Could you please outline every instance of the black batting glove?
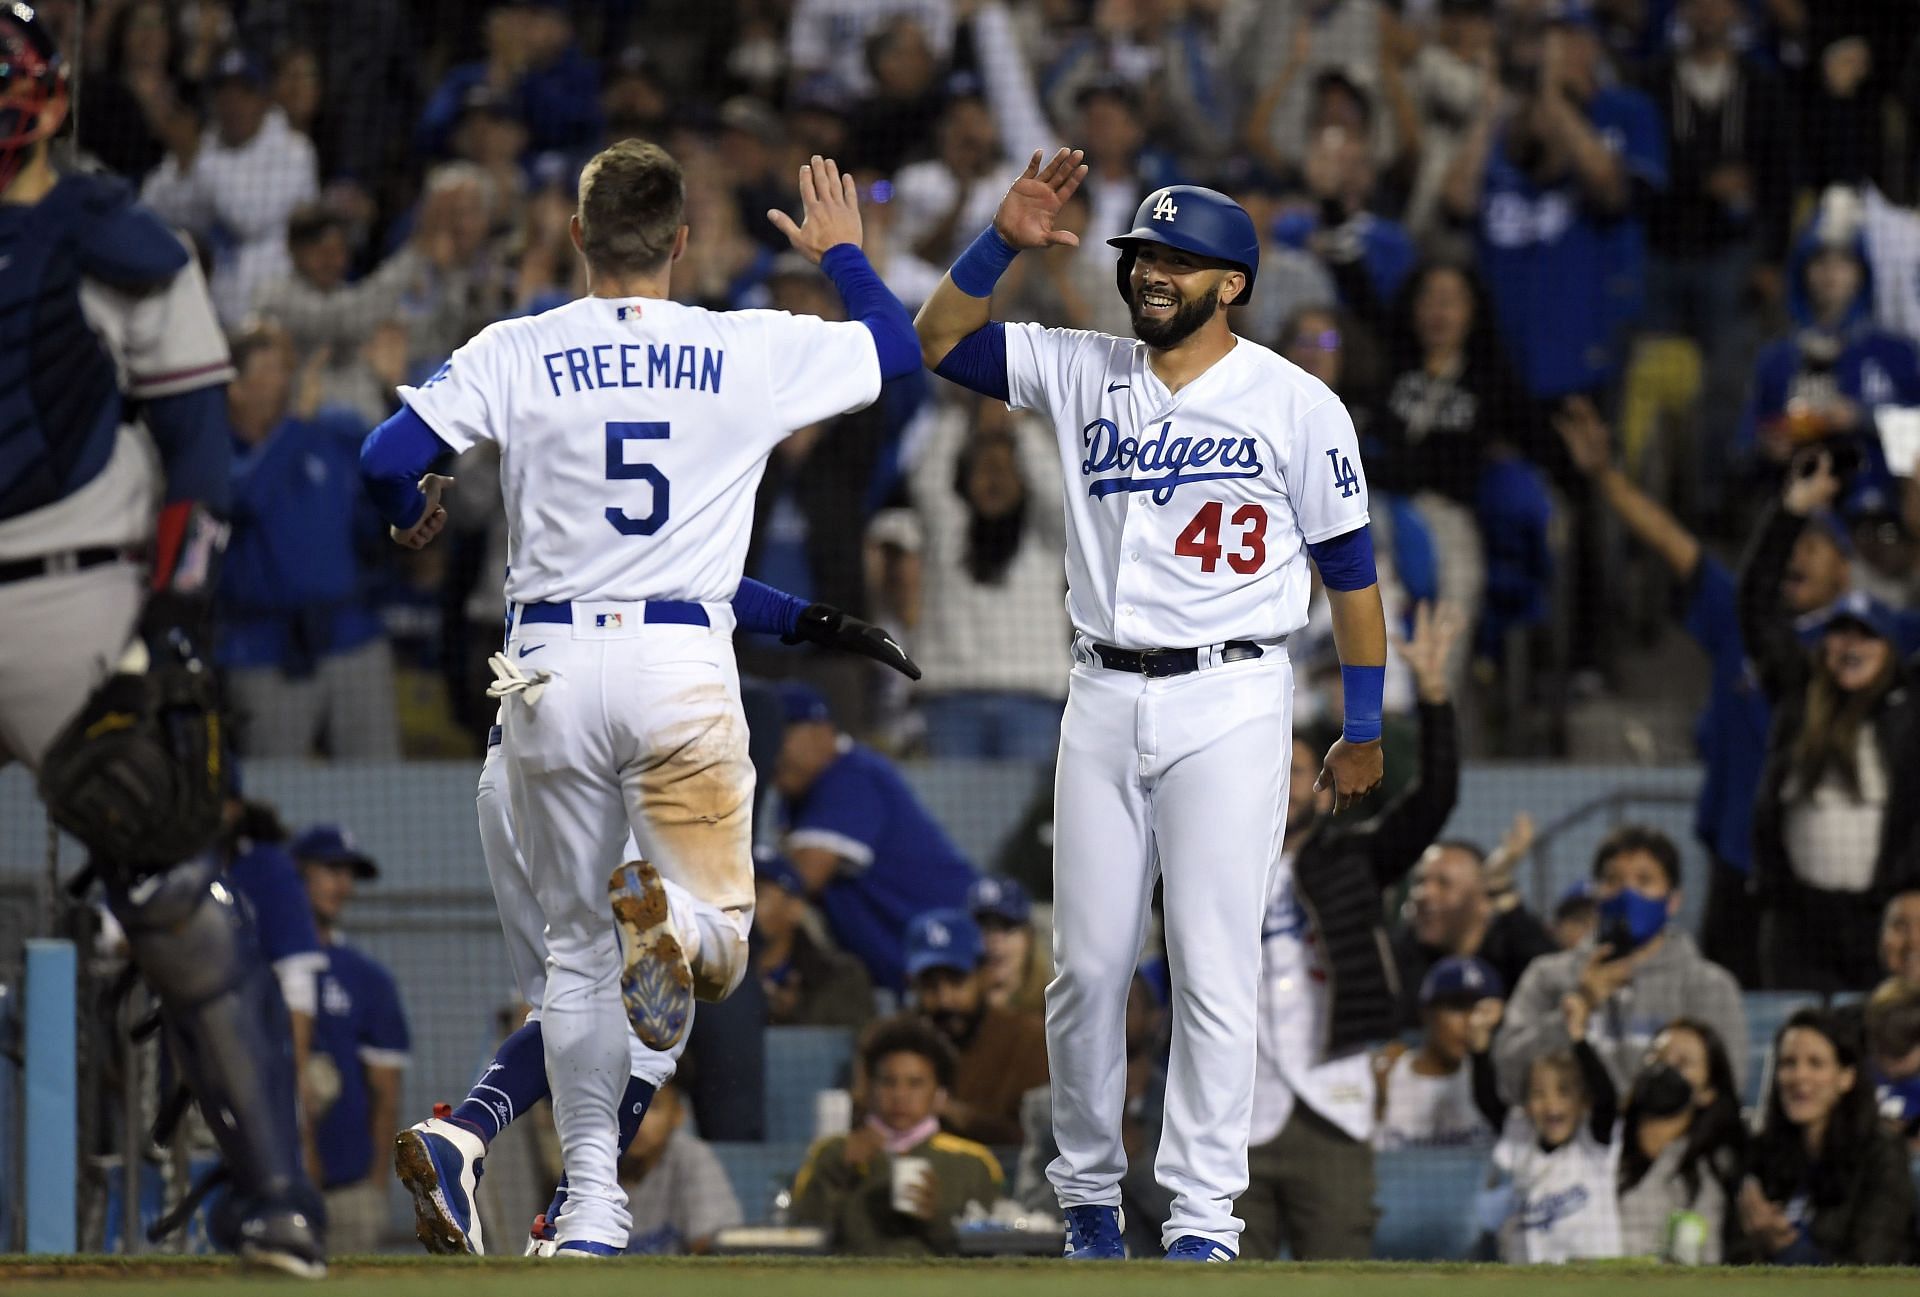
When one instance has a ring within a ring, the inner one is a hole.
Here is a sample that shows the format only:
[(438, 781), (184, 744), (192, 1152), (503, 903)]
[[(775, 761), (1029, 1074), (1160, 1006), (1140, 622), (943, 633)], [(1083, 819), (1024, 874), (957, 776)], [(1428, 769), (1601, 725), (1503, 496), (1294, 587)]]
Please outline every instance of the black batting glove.
[(888, 632), (828, 604), (812, 603), (804, 609), (793, 632), (781, 638), (787, 643), (809, 642), (866, 656), (916, 681), (922, 678), (922, 671)]

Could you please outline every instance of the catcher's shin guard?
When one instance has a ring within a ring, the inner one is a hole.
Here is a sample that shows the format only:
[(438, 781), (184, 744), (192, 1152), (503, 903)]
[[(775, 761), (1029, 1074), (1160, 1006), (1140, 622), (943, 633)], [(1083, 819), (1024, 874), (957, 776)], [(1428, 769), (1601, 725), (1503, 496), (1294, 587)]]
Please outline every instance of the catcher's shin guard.
[(127, 933), (133, 959), (157, 996), (181, 1072), (220, 1148), (233, 1180), (233, 1208), (215, 1217), (225, 1221), (214, 1241), (228, 1250), (272, 1252), (266, 1262), (289, 1269), (278, 1257), (290, 1255), (321, 1266), (324, 1207), (302, 1169), (290, 1027), (275, 975), (262, 953), (249, 917), (204, 858), (135, 880), (108, 878), (108, 905)]

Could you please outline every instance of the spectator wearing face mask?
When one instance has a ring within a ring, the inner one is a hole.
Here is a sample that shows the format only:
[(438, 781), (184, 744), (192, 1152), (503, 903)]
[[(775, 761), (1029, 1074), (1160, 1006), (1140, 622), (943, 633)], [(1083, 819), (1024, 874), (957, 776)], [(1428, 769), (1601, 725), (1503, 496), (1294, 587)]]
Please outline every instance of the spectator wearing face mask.
[[(1696, 1264), (1719, 1264), (1724, 1256), (1732, 1196), (1745, 1153), (1745, 1129), (1727, 1047), (1711, 1026), (1685, 1018), (1671, 1021), (1657, 1037), (1628, 1091), (1619, 1139), (1618, 1202), (1623, 1254)], [(1697, 1241), (1675, 1233), (1675, 1213), (1689, 1213), (1699, 1218)]]
[(1753, 824), (1754, 878), (1761, 908), (1760, 949), (1762, 977), (1769, 986), (1827, 991), (1863, 989), (1876, 981), (1875, 934), (1886, 897), (1920, 880), (1920, 724), (1920, 658), (1901, 663), (1897, 642), (1902, 629), (1894, 612), (1862, 591), (1849, 594), (1809, 620), (1796, 623), (1780, 594), (1783, 576), (1809, 516), (1832, 505), (1842, 488), (1830, 450), (1816, 447), (1796, 459), (1779, 503), (1764, 518), (1743, 565), (1739, 597), (1743, 637), (1775, 714)]
[[(1598, 848), (1591, 873), (1599, 903), (1599, 928), (1592, 943), (1533, 960), (1508, 1002), (1506, 1018), (1494, 1047), (1504, 1093), (1522, 1094), (1529, 1063), (1539, 1055), (1568, 1047), (1562, 1003), (1575, 995), (1591, 1009), (1590, 1043), (1605, 1063), (1615, 1086), (1625, 1091), (1655, 1037), (1672, 1020), (1684, 1017), (1709, 1023), (1723, 1040), (1746, 1041), (1745, 1015), (1738, 987), (1728, 972), (1703, 958), (1689, 933), (1671, 924), (1682, 905), (1679, 851), (1670, 838), (1653, 828), (1627, 823), (1608, 836)], [(1735, 1060), (1736, 1081), (1741, 1080), (1741, 1060)]]

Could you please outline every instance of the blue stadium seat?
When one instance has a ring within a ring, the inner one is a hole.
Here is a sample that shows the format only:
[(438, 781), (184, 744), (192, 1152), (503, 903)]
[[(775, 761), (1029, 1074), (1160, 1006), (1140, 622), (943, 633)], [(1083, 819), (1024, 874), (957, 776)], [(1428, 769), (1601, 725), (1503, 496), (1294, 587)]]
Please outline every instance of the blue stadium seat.
[(794, 1176), (805, 1162), (809, 1144), (803, 1141), (777, 1143), (715, 1142), (710, 1145), (725, 1170), (742, 1210), (745, 1224), (762, 1225), (769, 1223), (773, 1198), (779, 1190), (790, 1186)]
[(1376, 1204), (1381, 1213), (1374, 1237), (1372, 1254), (1375, 1259), (1403, 1261), (1472, 1260), (1479, 1229), (1475, 1216), (1475, 1199), (1487, 1180), (1490, 1146), (1472, 1148), (1406, 1149), (1382, 1152), (1375, 1157)]
[(814, 1134), (814, 1096), (819, 1090), (845, 1087), (848, 1081), (855, 1034), (846, 1028), (775, 1026), (766, 1032), (765, 1075), (766, 1138), (770, 1143), (810, 1141)]
[[(1756, 991), (1743, 993), (1742, 999), (1747, 1023), (1747, 1071), (1742, 1102), (1749, 1108), (1760, 1105), (1763, 1095), (1763, 1082), (1768, 1071), (1767, 1063), (1774, 1036), (1787, 1019), (1800, 1009), (1820, 1007), (1820, 998), (1813, 993), (1797, 991)], [(1737, 1042), (1727, 1042), (1729, 1049), (1738, 1048)]]

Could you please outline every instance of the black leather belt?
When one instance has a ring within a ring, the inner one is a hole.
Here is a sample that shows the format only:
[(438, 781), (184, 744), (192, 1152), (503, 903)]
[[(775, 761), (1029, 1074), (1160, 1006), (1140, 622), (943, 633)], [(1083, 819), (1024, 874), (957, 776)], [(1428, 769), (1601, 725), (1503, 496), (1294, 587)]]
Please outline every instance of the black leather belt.
[[(1175, 677), (1199, 670), (1201, 650), (1196, 648), (1156, 649), (1141, 651), (1127, 650), (1095, 643), (1090, 648), (1104, 668), (1140, 674), (1153, 678)], [(1219, 653), (1218, 662), (1222, 664), (1264, 656), (1264, 651), (1259, 644), (1245, 641), (1232, 641), (1225, 644)]]
[(125, 550), (111, 547), (92, 547), (0, 563), (0, 585), (81, 571), (128, 560)]

